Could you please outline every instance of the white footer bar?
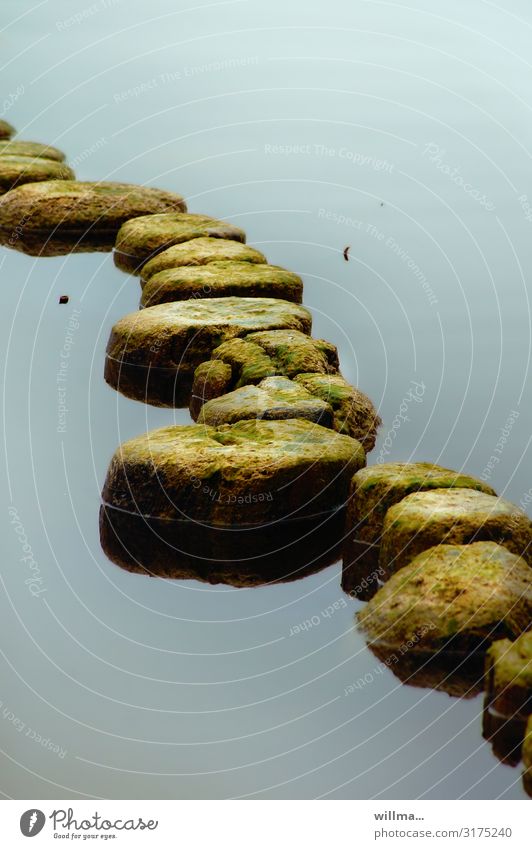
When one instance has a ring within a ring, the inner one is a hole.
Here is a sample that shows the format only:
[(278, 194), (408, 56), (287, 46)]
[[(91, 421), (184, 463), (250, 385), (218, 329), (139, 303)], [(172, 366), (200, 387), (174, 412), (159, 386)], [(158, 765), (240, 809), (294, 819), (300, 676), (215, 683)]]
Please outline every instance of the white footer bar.
[[(320, 801), (155, 801), (151, 800), (87, 801), (0, 801), (0, 829), (2, 847), (68, 845), (171, 847), (191, 849), (218, 849), (226, 846), (232, 849), (337, 849), (375, 847), (450, 847), (495, 846), (523, 849), (532, 845), (530, 830), (530, 809), (525, 801)], [(28, 844), (28, 839), (33, 837), (36, 844)]]

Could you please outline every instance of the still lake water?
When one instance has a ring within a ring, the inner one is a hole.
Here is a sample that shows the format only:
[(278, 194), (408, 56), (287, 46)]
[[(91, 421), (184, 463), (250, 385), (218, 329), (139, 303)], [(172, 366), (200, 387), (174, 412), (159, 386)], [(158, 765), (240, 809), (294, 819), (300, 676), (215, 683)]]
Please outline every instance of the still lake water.
[[(529, 490), (531, 415), (529, 270), (532, 260), (530, 43), (532, 11), (525, 0), (437, 4), (335, 0), (326, 4), (246, 1), (204, 3), (61, 0), (51, 3), (4, 0), (2, 10), (3, 115), (27, 138), (64, 148), (80, 179), (112, 179), (170, 188), (186, 195), (190, 210), (223, 217), (247, 229), (248, 242), (305, 278), (305, 302), (314, 312), (314, 334), (338, 344), (344, 374), (372, 397), (385, 421), (371, 463), (391, 444), (387, 459), (431, 460), (478, 475), (484, 470), (495, 489), (519, 503)], [(378, 663), (353, 625), (357, 604), (341, 594), (339, 563), (298, 582), (252, 589), (152, 580), (120, 570), (105, 558), (98, 541), (99, 496), (110, 456), (121, 441), (157, 426), (188, 421), (187, 412), (150, 408), (116, 395), (102, 380), (104, 350), (112, 322), (138, 307), (139, 282), (116, 270), (108, 253), (38, 260), (2, 249), (1, 346), (5, 372), (0, 690), (1, 793), (14, 798), (523, 798), (519, 769), (501, 765), (481, 737), (481, 697), (461, 701), (428, 689), (403, 686), (391, 671), (372, 675)], [(14, 530), (12, 507), (22, 525), (38, 569), (40, 594), (33, 598), (26, 581), (32, 574)], [(70, 347), (63, 432), (58, 432), (58, 372), (66, 339)], [(414, 381), (423, 386), (421, 403), (411, 401), (399, 427), (392, 424)], [(369, 672), (373, 682), (345, 696), (346, 687)], [(314, 617), (320, 624), (290, 637), (292, 627)], [(510, 417), (502, 450), (493, 452)], [(339, 601), (332, 616), (321, 613)]]

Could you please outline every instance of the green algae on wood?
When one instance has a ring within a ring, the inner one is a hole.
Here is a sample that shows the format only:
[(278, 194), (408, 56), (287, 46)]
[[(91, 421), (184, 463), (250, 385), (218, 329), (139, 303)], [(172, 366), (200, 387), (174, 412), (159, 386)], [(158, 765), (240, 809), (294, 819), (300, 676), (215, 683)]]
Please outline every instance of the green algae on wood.
[(32, 159), (28, 156), (18, 155), (0, 155), (0, 195), (25, 184), (36, 183), (42, 181), (61, 180), (71, 181), (75, 179), (75, 175), (71, 168), (60, 162), (49, 159)]
[(521, 635), (515, 642), (505, 639), (494, 642), (488, 651), (486, 657), (486, 695), (489, 708), (501, 715), (511, 717), (526, 717), (532, 713), (532, 631)]
[[(11, 190), (0, 198), (0, 244), (8, 245), (31, 255), (49, 256), (62, 255), (74, 252), (107, 251), (112, 249), (118, 230), (127, 219), (145, 213), (186, 209), (185, 202), (179, 195), (153, 188), (121, 183), (62, 181), (57, 180), (24, 185)], [(13, 241), (13, 233), (17, 233), (17, 239)]]
[(373, 544), (380, 543), (384, 518), (388, 509), (408, 495), (416, 492), (436, 489), (457, 488), (477, 489), (491, 495), (496, 495), (489, 485), (469, 475), (458, 472), (430, 463), (405, 463), (398, 462), (373, 465), (363, 470), (353, 478), (350, 501), (347, 518), (347, 530), (354, 530), (358, 539)]
[(11, 138), (15, 134), (16, 130), (9, 122), (0, 119), (0, 140), (7, 140)]
[(231, 390), (245, 386), (260, 383), (264, 378), (276, 375), (291, 378), (302, 372), (319, 372), (323, 374), (335, 373), (338, 369), (338, 355), (335, 346), (324, 340), (310, 338), (304, 333), (291, 329), (251, 333), (242, 338), (228, 340), (212, 352), (212, 363), (220, 359), (230, 367), (230, 379), (225, 379), (223, 385), (218, 383), (218, 373), (215, 367), (205, 363), (193, 385), (190, 411), (193, 418), (197, 418), (204, 400), (214, 398)]
[(277, 297), (297, 303), (302, 302), (303, 286), (301, 278), (296, 274), (277, 266), (247, 262), (220, 261), (201, 266), (189, 266), (166, 270), (152, 276), (143, 288), (141, 302), (143, 307), (193, 298), (205, 298), (235, 296), (240, 297)]
[[(251, 333), (246, 340), (252, 343), (258, 344), (271, 359), (279, 373), (286, 377), (292, 378), (299, 374), (306, 372), (317, 372), (325, 374), (336, 373), (339, 366), (337, 349), (333, 344), (321, 339), (312, 339), (301, 334), (283, 331), (274, 333), (266, 332)], [(240, 386), (246, 383), (246, 369), (244, 368), (239, 377)]]
[[(374, 446), (377, 415), (369, 399), (345, 381), (340, 375), (304, 374), (295, 376), (293, 380), (282, 376), (269, 376), (256, 383), (250, 383), (228, 392), (226, 373), (224, 371), (224, 382), (219, 386), (221, 398), (212, 397), (198, 415), (198, 421), (211, 424), (254, 418), (278, 419), (290, 417), (311, 420), (357, 439), (367, 452)], [(203, 364), (197, 378), (204, 383), (209, 376), (209, 364)], [(269, 370), (271, 361), (267, 358), (265, 367)], [(194, 394), (198, 391), (195, 375)], [(213, 371), (213, 381), (218, 373)]]
[(287, 378), (277, 376), (266, 378), (257, 385), (248, 385), (206, 402), (202, 408), (198, 418), (198, 422), (211, 425), (228, 424), (247, 419), (277, 420), (290, 418), (301, 419), (318, 423), (325, 427), (331, 428), (333, 424), (333, 411), (329, 404), (312, 396), (307, 390)]
[(412, 493), (389, 509), (384, 520), (379, 564), (387, 575), (401, 568), (420, 552), (439, 543), (449, 543), (464, 544), (481, 540), (490, 540), (505, 546), (515, 554), (522, 556), (527, 562), (532, 563), (532, 524), (526, 515), (515, 505), (504, 499), (471, 489), (452, 488)]
[(222, 396), (230, 391), (232, 371), (231, 366), (221, 360), (208, 360), (197, 367), (194, 373), (189, 406), (191, 417), (196, 421), (204, 404), (208, 401)]
[(358, 389), (350, 384), (339, 374), (302, 373), (294, 376), (294, 380), (306, 389), (315, 397), (320, 398), (331, 406), (334, 414), (333, 426), (336, 431), (353, 437), (360, 441), (367, 453), (374, 449), (378, 427), (381, 425), (381, 420), (370, 398)]
[(195, 368), (210, 358), (213, 350), (226, 340), (260, 330), (287, 329), (311, 333), (311, 314), (303, 307), (281, 299), (261, 298), (214, 298), (212, 299), (182, 301), (150, 307), (124, 317), (113, 327), (107, 348), (105, 370), (105, 379), (113, 387), (129, 397), (160, 406), (183, 406), (188, 404)]
[(142, 276), (141, 283), (142, 287), (154, 275), (170, 269), (191, 266), (202, 266), (210, 263), (225, 261), (246, 262), (263, 264), (267, 262), (266, 257), (259, 251), (243, 243), (229, 239), (217, 238), (206, 236), (191, 239), (173, 246), (164, 250), (142, 266), (141, 272)]
[[(219, 360), (230, 366), (231, 372), (231, 388), (235, 389), (243, 385), (258, 383), (267, 376), (272, 376), (278, 373), (273, 362), (258, 343), (251, 342), (248, 338), (232, 339), (223, 343), (212, 352), (212, 362)], [(210, 397), (214, 397), (214, 391), (211, 387)], [(245, 370), (246, 377), (242, 380), (242, 375)]]
[(369, 641), (397, 650), (435, 652), (443, 649), (463, 653), (481, 650), (497, 639), (517, 637), (530, 626), (532, 615), (532, 587), (529, 564), (503, 547), (492, 542), (478, 542), (467, 545), (438, 545), (424, 551), (392, 575), (358, 614), (358, 620)]
[(215, 427), (203, 425), (173, 426), (150, 432), (121, 445), (112, 459), (102, 494), (104, 504), (120, 510), (159, 519), (204, 522), (218, 526), (242, 526), (275, 522), (283, 519), (309, 517), (344, 503), (347, 496), (350, 476), (365, 463), (365, 453), (357, 441), (315, 424), (300, 420), (273, 421), (249, 421)]
[(114, 257), (115, 265), (122, 270), (134, 274), (140, 274), (144, 265), (158, 254), (171, 246), (200, 237), (222, 238), (244, 243), (246, 239), (244, 231), (232, 224), (201, 214), (191, 214), (168, 213), (166, 214), (147, 215), (132, 218), (121, 227), (116, 238)]
[(0, 142), (0, 156), (8, 155), (11, 156), (23, 156), (33, 158), (39, 158), (61, 162), (65, 161), (65, 154), (60, 150), (52, 146), (35, 142), (19, 140), (10, 140)]
[(359, 589), (369, 576), (373, 576), (371, 591), (374, 586), (376, 573), (382, 578), (384, 573), (378, 566), (379, 550), (384, 519), (388, 509), (413, 492), (454, 487), (477, 489), (495, 495), (490, 486), (472, 477), (431, 463), (401, 463), (373, 464), (353, 477), (347, 511), (342, 574), (342, 588), (348, 593), (360, 598), (365, 598)]

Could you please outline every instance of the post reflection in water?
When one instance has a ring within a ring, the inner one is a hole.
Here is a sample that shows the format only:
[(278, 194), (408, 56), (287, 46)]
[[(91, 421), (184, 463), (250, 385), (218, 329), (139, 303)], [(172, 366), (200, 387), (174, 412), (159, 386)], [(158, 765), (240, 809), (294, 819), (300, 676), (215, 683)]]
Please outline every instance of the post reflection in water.
[(521, 750), (526, 728), (526, 720), (521, 717), (504, 716), (499, 714), (490, 707), (489, 699), (487, 696), (484, 702), (482, 725), (483, 737), (491, 743), (493, 754), (503, 763), (513, 767), (517, 766), (522, 759)]
[(195, 579), (213, 584), (222, 583), (237, 587), (247, 587), (273, 582), (292, 581), (317, 572), (336, 562), (339, 558), (344, 520), (344, 510), (338, 510), (304, 519), (298, 519), (258, 526), (221, 527), (189, 521), (165, 520), (122, 511), (103, 503), (100, 510), (100, 538), (102, 547), (109, 559), (126, 570), (165, 578), (184, 579)]

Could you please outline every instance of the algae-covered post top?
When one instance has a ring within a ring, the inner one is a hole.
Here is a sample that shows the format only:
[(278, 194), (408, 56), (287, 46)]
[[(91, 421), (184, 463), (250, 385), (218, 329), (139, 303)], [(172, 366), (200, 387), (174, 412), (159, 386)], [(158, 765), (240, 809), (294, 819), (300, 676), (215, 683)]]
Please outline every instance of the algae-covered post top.
[(240, 297), (264, 297), (279, 298), (301, 304), (303, 292), (303, 284), (301, 278), (296, 274), (280, 267), (249, 262), (219, 261), (200, 266), (193, 266), (170, 269), (154, 274), (145, 285), (142, 292), (141, 306), (148, 306), (193, 298), (205, 298), (235, 296)]
[[(280, 376), (268, 376), (256, 384), (248, 384), (232, 391), (221, 391), (219, 397), (206, 400), (197, 417), (198, 421), (209, 424), (218, 424), (253, 418), (262, 418), (271, 420), (289, 418), (302, 418), (313, 421), (357, 439), (367, 452), (373, 448), (378, 417), (369, 399), (349, 384), (339, 375), (303, 374), (292, 379)], [(193, 388), (197, 388), (204, 370), (203, 380), (212, 383), (220, 378), (215, 365), (221, 365), (220, 361), (212, 360), (196, 369)], [(214, 368), (212, 378), (208, 375), (210, 368)], [(224, 382), (219, 387), (223, 390)]]
[(266, 257), (258, 250), (238, 241), (222, 238), (215, 238), (211, 236), (204, 236), (191, 239), (168, 248), (157, 254), (154, 258), (143, 265), (141, 272), (142, 276), (141, 285), (160, 272), (171, 269), (192, 266), (202, 266), (210, 263), (224, 261), (247, 262), (263, 264), (267, 262)]
[(532, 712), (532, 631), (520, 636), (515, 642), (505, 639), (493, 643), (486, 655), (486, 683), (487, 697), (490, 708), (503, 716), (525, 718)]
[(122, 226), (117, 234), (114, 257), (115, 264), (122, 270), (135, 274), (140, 274), (145, 263), (154, 258), (157, 254), (174, 245), (201, 237), (208, 237), (235, 240), (243, 243), (247, 240), (244, 231), (228, 222), (221, 221), (206, 215), (189, 213), (185, 214), (167, 213), (168, 214), (148, 215), (130, 219)]
[(468, 488), (451, 488), (412, 493), (387, 511), (384, 522), (379, 564), (387, 575), (407, 564), (418, 553), (439, 543), (452, 543), (463, 544), (479, 540), (491, 540), (505, 546), (515, 554), (520, 555), (528, 562), (532, 564), (532, 524), (528, 518), (518, 507), (507, 500)]
[(393, 575), (358, 614), (358, 620), (369, 641), (398, 648), (406, 646), (408, 650), (434, 652), (442, 650), (467, 653), (483, 649), (493, 641), (502, 637), (516, 638), (529, 627), (532, 617), (532, 588), (530, 567), (525, 561), (498, 544), (491, 542), (478, 542), (466, 545), (438, 545), (424, 551)]
[[(112, 249), (118, 231), (124, 222), (133, 217), (147, 213), (159, 213), (173, 210), (186, 211), (186, 204), (180, 195), (155, 188), (112, 182), (81, 182), (70, 180), (51, 180), (37, 183), (29, 183), (13, 189), (0, 198), (0, 244), (7, 244), (30, 255), (49, 256), (61, 255), (73, 252), (108, 251)], [(15, 229), (19, 235), (13, 245), (10, 240)]]
[[(338, 369), (338, 354), (335, 346), (324, 340), (310, 338), (306, 333), (291, 328), (251, 333), (242, 338), (233, 338), (223, 343), (212, 351), (212, 360), (201, 364), (194, 378), (190, 411), (195, 420), (203, 402), (248, 385), (257, 384), (265, 378), (277, 375), (293, 379), (299, 374), (317, 372), (327, 375), (336, 373)], [(220, 361), (226, 366), (224, 380), (220, 382)], [(323, 398), (319, 391), (316, 396)]]
[(412, 493), (437, 489), (454, 488), (477, 489), (491, 495), (496, 495), (489, 485), (469, 475), (427, 462), (409, 463), (396, 462), (392, 463), (371, 465), (353, 477), (347, 520), (347, 530), (354, 530), (358, 539), (373, 544), (380, 542), (384, 519), (388, 509)]
[(200, 423), (216, 425), (251, 419), (276, 420), (291, 418), (312, 421), (331, 429), (333, 425), (333, 412), (331, 406), (325, 402), (312, 396), (310, 392), (289, 379), (279, 376), (266, 378), (257, 385), (248, 385), (206, 402), (197, 418)]
[(312, 394), (330, 405), (333, 411), (333, 428), (339, 432), (347, 434), (359, 440), (367, 452), (372, 451), (375, 445), (378, 429), (382, 422), (370, 398), (358, 389), (350, 384), (339, 374), (300, 373), (293, 379)]
[(188, 406), (195, 368), (201, 363), (209, 359), (213, 350), (226, 340), (260, 330), (289, 329), (311, 333), (311, 315), (304, 307), (284, 300), (268, 298), (247, 298), (230, 297), (199, 300), (194, 299), (155, 306), (125, 316), (113, 327), (107, 348), (105, 378), (109, 384), (130, 397), (162, 406)]
[(53, 160), (62, 163), (65, 159), (65, 154), (60, 150), (52, 146), (35, 142), (21, 140), (17, 140), (12, 141), (8, 140), (0, 142), (0, 156), (8, 155), (15, 156), (24, 156), (32, 158), (40, 158)]
[(0, 194), (6, 193), (18, 186), (26, 184), (34, 184), (41, 181), (72, 181), (75, 177), (73, 170), (60, 161), (43, 158), (31, 158), (25, 155), (3, 154), (0, 158)]
[(123, 444), (113, 456), (102, 494), (103, 503), (111, 507), (160, 519), (189, 520), (222, 526), (259, 524), (312, 516), (345, 503), (351, 475), (365, 464), (365, 453), (357, 441), (307, 421), (290, 419), (285, 421), (246, 421), (215, 427), (203, 425), (175, 426), (153, 431)]

